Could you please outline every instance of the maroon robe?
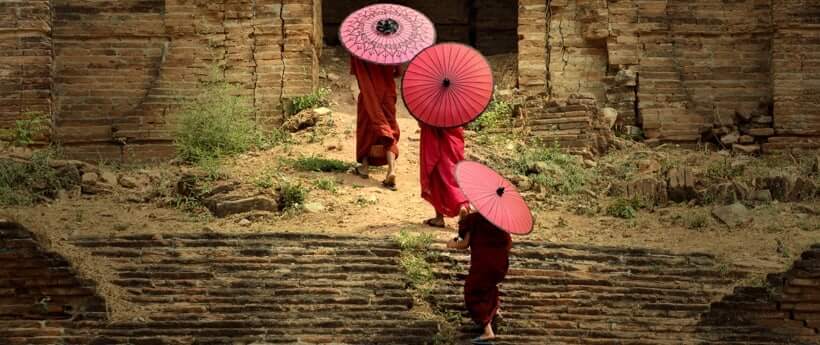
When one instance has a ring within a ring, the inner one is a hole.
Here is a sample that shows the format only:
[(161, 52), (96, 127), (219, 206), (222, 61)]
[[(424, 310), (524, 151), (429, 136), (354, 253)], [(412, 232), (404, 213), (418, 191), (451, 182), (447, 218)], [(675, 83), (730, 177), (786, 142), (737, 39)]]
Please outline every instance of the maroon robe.
[(437, 212), (447, 217), (454, 217), (459, 214), (460, 208), (468, 201), (459, 188), (455, 176), (455, 165), (464, 159), (464, 142), (463, 129), (459, 127), (446, 129), (433, 127), (420, 123), (420, 173), (421, 197), (432, 204)]
[(387, 164), (387, 152), (393, 152), (398, 159), (398, 143), (400, 132), (396, 117), (397, 90), (394, 78), (400, 74), (399, 67), (373, 64), (351, 56), (351, 74), (356, 76), (360, 91), (358, 98), (357, 113), (356, 160), (361, 164), (366, 157), (369, 165), (378, 166)]
[(502, 230), (497, 228), (478, 213), (473, 213), (464, 217), (459, 223), (459, 236), (464, 238), (468, 232), (470, 236), (469, 246), (471, 254), (470, 269), (465, 282), (464, 291), (465, 305), (473, 320), (479, 325), (483, 327), (492, 322), (500, 305), (498, 284), (504, 280), (509, 268), (509, 256), (512, 243), (510, 235)]

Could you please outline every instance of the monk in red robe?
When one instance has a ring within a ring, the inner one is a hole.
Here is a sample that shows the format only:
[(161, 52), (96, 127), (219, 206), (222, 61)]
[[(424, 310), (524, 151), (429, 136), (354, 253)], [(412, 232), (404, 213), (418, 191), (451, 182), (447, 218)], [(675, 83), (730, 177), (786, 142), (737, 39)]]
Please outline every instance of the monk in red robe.
[(356, 160), (360, 165), (355, 168), (354, 172), (358, 175), (365, 178), (369, 177), (369, 166), (389, 166), (383, 185), (388, 188), (395, 190), (395, 161), (398, 157), (399, 152), (398, 147), (400, 132), (396, 117), (396, 105), (397, 97), (396, 84), (394, 79), (400, 75), (400, 67), (373, 64), (351, 56), (351, 74), (356, 76), (360, 91), (358, 98), (357, 115)]
[(495, 316), (500, 313), (500, 299), (498, 284), (504, 280), (509, 268), (509, 256), (512, 243), (510, 235), (495, 226), (478, 213), (470, 213), (461, 219), (459, 223), (459, 238), (454, 239), (447, 244), (448, 248), (465, 249), (470, 248), (471, 259), (469, 273), (466, 279), (464, 289), (464, 295), (466, 307), (474, 321), (483, 328), (483, 334), (473, 340), (473, 344), (487, 344), (496, 337), (492, 328), (492, 322)]
[(437, 128), (420, 123), (420, 180), (422, 198), (429, 202), (435, 208), (435, 217), (427, 220), (423, 223), (435, 227), (445, 227), (444, 217), (464, 216), (466, 212), (467, 200), (459, 188), (455, 176), (455, 165), (464, 159), (464, 133), (463, 128)]

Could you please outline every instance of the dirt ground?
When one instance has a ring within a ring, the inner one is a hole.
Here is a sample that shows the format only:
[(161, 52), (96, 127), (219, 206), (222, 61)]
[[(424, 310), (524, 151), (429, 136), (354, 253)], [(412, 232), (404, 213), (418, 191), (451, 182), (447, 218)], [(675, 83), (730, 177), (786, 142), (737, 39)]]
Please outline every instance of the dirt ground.
[[(433, 215), (433, 208), (420, 198), (418, 155), (419, 151), (418, 124), (407, 114), (400, 102), (399, 124), (402, 131), (397, 176), (398, 191), (389, 191), (380, 186), (385, 170), (374, 168), (368, 180), (344, 173), (299, 173), (283, 171), (282, 177), (311, 187), (317, 179), (332, 179), (338, 187), (335, 193), (312, 187), (306, 202), (319, 210), (297, 214), (283, 215), (268, 213), (243, 214), (220, 219), (199, 213), (193, 214), (173, 205), (162, 205), (156, 201), (139, 203), (134, 196), (139, 192), (120, 189), (111, 194), (65, 198), (31, 207), (13, 207), (0, 210), (0, 217), (18, 221), (47, 239), (51, 246), (61, 252), (67, 251), (66, 240), (82, 236), (117, 236), (129, 234), (156, 234), (186, 232), (311, 232), (383, 237), (393, 236), (401, 230), (432, 233), (440, 242), (453, 238), (456, 222), (448, 219), (448, 229), (433, 229), (420, 224)], [(710, 207), (675, 206), (640, 212), (635, 219), (627, 220), (599, 215), (579, 215), (566, 205), (535, 210), (536, 226), (529, 240), (609, 246), (645, 247), (680, 252), (702, 252), (714, 254), (726, 262), (764, 272), (774, 272), (786, 269), (805, 248), (820, 241), (820, 216), (805, 209), (820, 210), (820, 204), (816, 201), (805, 205), (772, 203), (753, 209), (754, 219), (749, 226), (730, 230), (710, 216), (702, 228), (694, 230), (677, 221), (681, 216), (694, 212), (709, 212)], [(317, 138), (308, 133), (296, 134), (296, 144), (245, 154), (226, 161), (225, 172), (230, 178), (242, 182), (252, 193), (254, 182), (267, 172), (281, 171), (280, 159), (302, 155), (316, 155), (350, 162), (354, 161), (355, 107), (353, 101), (355, 90), (352, 79), (347, 75), (345, 58), (331, 54), (324, 61), (323, 80), (332, 87), (332, 126), (324, 136)], [(170, 186), (185, 168), (170, 163), (157, 166), (120, 168), (123, 174), (168, 176)], [(88, 274), (105, 276), (104, 268)], [(70, 255), (81, 259), (82, 252)], [(468, 142), (468, 152), (474, 143)]]

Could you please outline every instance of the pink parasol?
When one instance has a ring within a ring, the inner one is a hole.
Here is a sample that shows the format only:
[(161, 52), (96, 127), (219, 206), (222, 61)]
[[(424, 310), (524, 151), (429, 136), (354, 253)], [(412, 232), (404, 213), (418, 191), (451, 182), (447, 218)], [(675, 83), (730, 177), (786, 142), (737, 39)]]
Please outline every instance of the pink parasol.
[(443, 43), (426, 49), (413, 59), (407, 68), (402, 81), (402, 97), (410, 113), (421, 122), (431, 126), (447, 128), (462, 126), (477, 118), (486, 108), (492, 99), (493, 89), (493, 78), (490, 66), (484, 57), (476, 50), (466, 45), (455, 43)]
[(435, 43), (436, 37), (435, 28), (432, 22), (425, 16), (417, 11), (405, 6), (390, 4), (376, 4), (359, 9), (347, 17), (341, 25), (339, 32), (340, 40), (346, 49), (359, 58), (372, 63), (387, 65), (395, 65), (402, 64), (410, 60), (419, 52)]
[(533, 228), (533, 216), (526, 203), (513, 185), (492, 169), (476, 162), (468, 161), (462, 161), (456, 165), (456, 178), (460, 188), (473, 207), (490, 222), (497, 227), (511, 234), (522, 235), (529, 234)]

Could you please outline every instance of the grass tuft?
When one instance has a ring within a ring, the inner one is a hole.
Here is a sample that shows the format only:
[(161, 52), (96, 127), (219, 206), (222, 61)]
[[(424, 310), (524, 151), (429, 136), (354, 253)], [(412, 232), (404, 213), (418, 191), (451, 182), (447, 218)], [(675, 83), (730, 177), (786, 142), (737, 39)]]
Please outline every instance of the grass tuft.
[(289, 160), (290, 165), (294, 167), (295, 169), (303, 171), (320, 172), (345, 172), (352, 168), (354, 165), (350, 163), (334, 159), (329, 159), (316, 156), (310, 156), (306, 157), (302, 157), (294, 160)]
[(328, 98), (331, 92), (331, 90), (327, 88), (321, 88), (310, 94), (296, 97), (289, 102), (288, 114), (291, 115), (297, 114), (302, 111), (308, 109), (329, 105)]
[(300, 183), (296, 183), (282, 182), (278, 188), (278, 206), (280, 211), (287, 212), (301, 211), (303, 207), (309, 191)]
[(79, 182), (58, 175), (57, 171), (49, 167), (49, 161), (54, 158), (55, 152), (49, 149), (35, 152), (32, 156), (30, 162), (4, 161), (0, 165), (0, 205), (19, 206), (30, 205), (44, 198), (55, 198), (58, 191)]
[(512, 104), (502, 100), (494, 99), (483, 113), (474, 121), (467, 125), (467, 129), (479, 132), (484, 130), (493, 129), (505, 128), (511, 125), (513, 110)]

